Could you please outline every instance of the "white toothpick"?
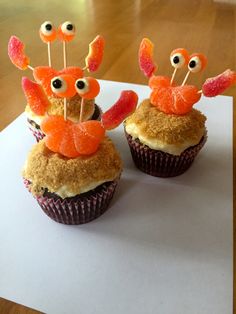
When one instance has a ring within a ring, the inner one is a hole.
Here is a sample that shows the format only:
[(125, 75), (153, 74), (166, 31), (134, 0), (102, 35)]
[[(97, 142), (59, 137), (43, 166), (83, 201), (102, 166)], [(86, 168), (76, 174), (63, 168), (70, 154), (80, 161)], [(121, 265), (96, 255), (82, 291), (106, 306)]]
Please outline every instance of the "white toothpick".
[(64, 120), (68, 119), (67, 118), (67, 100), (68, 99), (64, 98)]
[(47, 43), (48, 51), (48, 62), (50, 68), (51, 66), (51, 46), (50, 42)]
[(198, 92), (199, 94), (204, 92), (201, 91), (203, 90), (199, 90)]
[(34, 69), (32, 66), (28, 65), (27, 67), (31, 70), (33, 71)]
[(88, 69), (88, 67), (86, 65), (82, 70), (84, 71)]
[(172, 85), (173, 81), (177, 71), (177, 68), (175, 68), (173, 73), (171, 79), (170, 85)]
[(191, 72), (192, 71), (188, 71), (183, 81), (181, 86), (184, 86)]
[(68, 67), (67, 66), (67, 56), (66, 45), (66, 41), (63, 41), (63, 54), (64, 68)]
[(81, 99), (80, 115), (79, 122), (81, 123), (83, 121), (83, 117), (84, 105), (84, 98)]

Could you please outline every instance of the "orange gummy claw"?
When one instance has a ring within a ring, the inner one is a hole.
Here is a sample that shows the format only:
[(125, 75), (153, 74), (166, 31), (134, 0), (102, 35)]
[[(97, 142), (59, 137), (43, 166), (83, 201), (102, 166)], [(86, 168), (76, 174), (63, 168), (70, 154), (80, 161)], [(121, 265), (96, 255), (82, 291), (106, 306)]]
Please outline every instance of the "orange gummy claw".
[(20, 41), (20, 39), (15, 36), (11, 36), (11, 37), (8, 43), (8, 54), (11, 61), (15, 66), (22, 70), (28, 69), (27, 68), (28, 66), (30, 61), (29, 57), (27, 57), (24, 53), (24, 47), (25, 49), (24, 43)]
[(22, 77), (22, 86), (25, 96), (30, 107), (33, 112), (38, 115), (44, 115), (50, 103), (43, 90), (41, 86), (38, 84), (32, 81), (26, 77)]
[(209, 97), (213, 97), (222, 94), (225, 90), (231, 86), (231, 85), (236, 84), (236, 72), (232, 71), (229, 69), (227, 69), (227, 70), (215, 77), (209, 78), (206, 80), (202, 87), (202, 91), (204, 96)]
[(122, 91), (120, 97), (116, 103), (108, 110), (103, 114), (102, 115), (101, 119), (103, 125), (106, 130), (110, 130), (115, 128), (123, 122), (129, 115), (133, 113), (136, 108), (138, 100), (138, 97), (136, 93), (130, 90), (127, 91)]
[(88, 55), (85, 60), (86, 66), (87, 67), (89, 72), (95, 72), (101, 64), (103, 57), (105, 42), (104, 38), (100, 35), (98, 35), (89, 45), (89, 51)]
[(144, 74), (145, 76), (149, 77), (153, 74), (157, 67), (153, 61), (153, 54), (154, 46), (152, 42), (147, 38), (144, 38), (141, 43), (139, 49), (139, 65), (141, 70)]

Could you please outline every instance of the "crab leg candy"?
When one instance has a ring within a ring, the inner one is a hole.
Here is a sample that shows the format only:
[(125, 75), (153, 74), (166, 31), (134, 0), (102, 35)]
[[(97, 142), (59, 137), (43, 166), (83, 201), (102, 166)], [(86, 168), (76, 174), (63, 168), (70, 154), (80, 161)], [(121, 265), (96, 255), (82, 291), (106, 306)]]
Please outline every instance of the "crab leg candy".
[(101, 119), (103, 125), (106, 130), (110, 130), (115, 128), (131, 114), (133, 113), (136, 108), (138, 100), (138, 97), (136, 93), (132, 91), (122, 91), (120, 97), (116, 103), (108, 110), (103, 114), (102, 115)]
[(105, 42), (104, 38), (100, 35), (98, 35), (89, 45), (89, 51), (88, 55), (85, 60), (86, 66), (85, 70), (86, 69), (88, 69), (89, 72), (95, 72), (101, 64), (103, 57)]
[(39, 34), (42, 41), (47, 44), (48, 50), (48, 61), (50, 68), (51, 66), (51, 46), (50, 48), (51, 42), (53, 42), (56, 38), (57, 34), (56, 29), (55, 29), (50, 21), (45, 21), (40, 27)]
[(68, 67), (67, 66), (67, 58), (66, 47), (66, 43), (72, 41), (75, 35), (75, 26), (69, 21), (67, 21), (65, 22), (59, 26), (58, 33), (59, 40), (63, 42), (63, 52), (64, 68)]
[(41, 86), (38, 84), (32, 81), (26, 77), (22, 77), (22, 86), (25, 96), (30, 107), (33, 112), (38, 115), (44, 115), (50, 103), (43, 90)]
[(228, 69), (225, 71), (217, 76), (212, 78), (208, 78), (205, 82), (202, 87), (202, 92), (204, 96), (209, 97), (213, 97), (218, 95), (222, 93), (233, 84), (236, 84), (236, 72), (232, 71), (229, 69)]
[(142, 72), (143, 70), (144, 75), (148, 77), (151, 77), (154, 72), (157, 68), (153, 61), (153, 54), (154, 46), (152, 42), (147, 38), (144, 38), (141, 43), (139, 49), (139, 65)]
[(11, 37), (8, 44), (8, 54), (11, 61), (15, 66), (22, 70), (26, 70), (28, 67), (31, 68), (29, 65), (30, 59), (25, 55), (24, 50), (25, 46), (23, 42), (19, 41), (21, 40), (15, 36), (11, 36)]

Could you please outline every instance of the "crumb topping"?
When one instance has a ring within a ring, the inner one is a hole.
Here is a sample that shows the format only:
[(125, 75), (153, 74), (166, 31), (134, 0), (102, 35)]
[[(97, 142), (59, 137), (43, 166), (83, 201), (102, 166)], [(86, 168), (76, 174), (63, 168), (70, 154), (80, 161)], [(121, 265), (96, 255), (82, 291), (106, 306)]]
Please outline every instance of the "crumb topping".
[(205, 132), (205, 124), (206, 118), (199, 110), (193, 109), (188, 113), (184, 115), (166, 114), (161, 111), (156, 107), (151, 104), (149, 99), (146, 99), (140, 104), (133, 114), (126, 119), (125, 125), (135, 124), (138, 128), (140, 132), (146, 137), (150, 139), (157, 139), (165, 143), (170, 144), (178, 144), (183, 143), (187, 141), (199, 141)]
[(33, 194), (37, 194), (42, 193), (42, 188), (47, 188), (51, 193), (56, 192), (65, 186), (73, 195), (79, 194), (84, 190), (86, 186), (91, 186), (97, 182), (104, 182), (111, 181), (118, 178), (120, 176), (122, 169), (122, 163), (120, 157), (111, 140), (107, 136), (100, 145), (99, 149), (95, 154), (88, 156), (82, 156), (72, 159), (67, 158), (52, 152), (46, 147), (44, 140), (34, 145), (29, 155), (23, 171), (23, 177), (31, 181), (32, 183), (31, 190)]

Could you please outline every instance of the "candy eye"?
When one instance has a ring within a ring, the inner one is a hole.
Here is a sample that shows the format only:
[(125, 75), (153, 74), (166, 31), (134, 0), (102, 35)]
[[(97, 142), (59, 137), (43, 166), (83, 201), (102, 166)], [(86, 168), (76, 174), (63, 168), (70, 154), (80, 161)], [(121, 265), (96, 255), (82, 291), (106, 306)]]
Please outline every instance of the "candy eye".
[(174, 68), (179, 69), (184, 66), (184, 65), (188, 63), (189, 59), (189, 56), (187, 50), (183, 48), (180, 48), (173, 50), (170, 55), (170, 58), (171, 64)]
[(100, 88), (99, 84), (97, 80), (91, 77), (86, 77), (88, 78), (78, 79), (75, 84), (75, 88), (78, 94), (83, 98), (87, 99), (91, 99), (95, 98), (98, 94), (100, 90)]
[(50, 42), (54, 40), (55, 40), (56, 36), (56, 31), (52, 23), (53, 22), (47, 21), (41, 25), (39, 32), (41, 39), (45, 42)]
[(62, 77), (58, 76), (59, 77), (54, 77), (51, 81), (51, 85), (52, 91), (56, 94), (64, 93), (67, 89), (67, 85), (65, 80)]
[(61, 75), (53, 78), (51, 81), (51, 87), (52, 91), (56, 96), (60, 97), (64, 97), (68, 98), (73, 97), (76, 93), (75, 86), (74, 88), (75, 81), (74, 77), (70, 75), (64, 74), (66, 75)]
[(63, 41), (69, 42), (70, 41), (74, 38), (75, 34), (75, 28), (74, 23), (73, 25), (70, 21), (66, 21), (68, 22), (65, 22), (59, 26), (58, 35), (60, 40)]
[(197, 53), (192, 55), (191, 54), (190, 59), (188, 64), (188, 68), (192, 73), (196, 73), (202, 71), (206, 66), (207, 62), (207, 58), (202, 54)]

